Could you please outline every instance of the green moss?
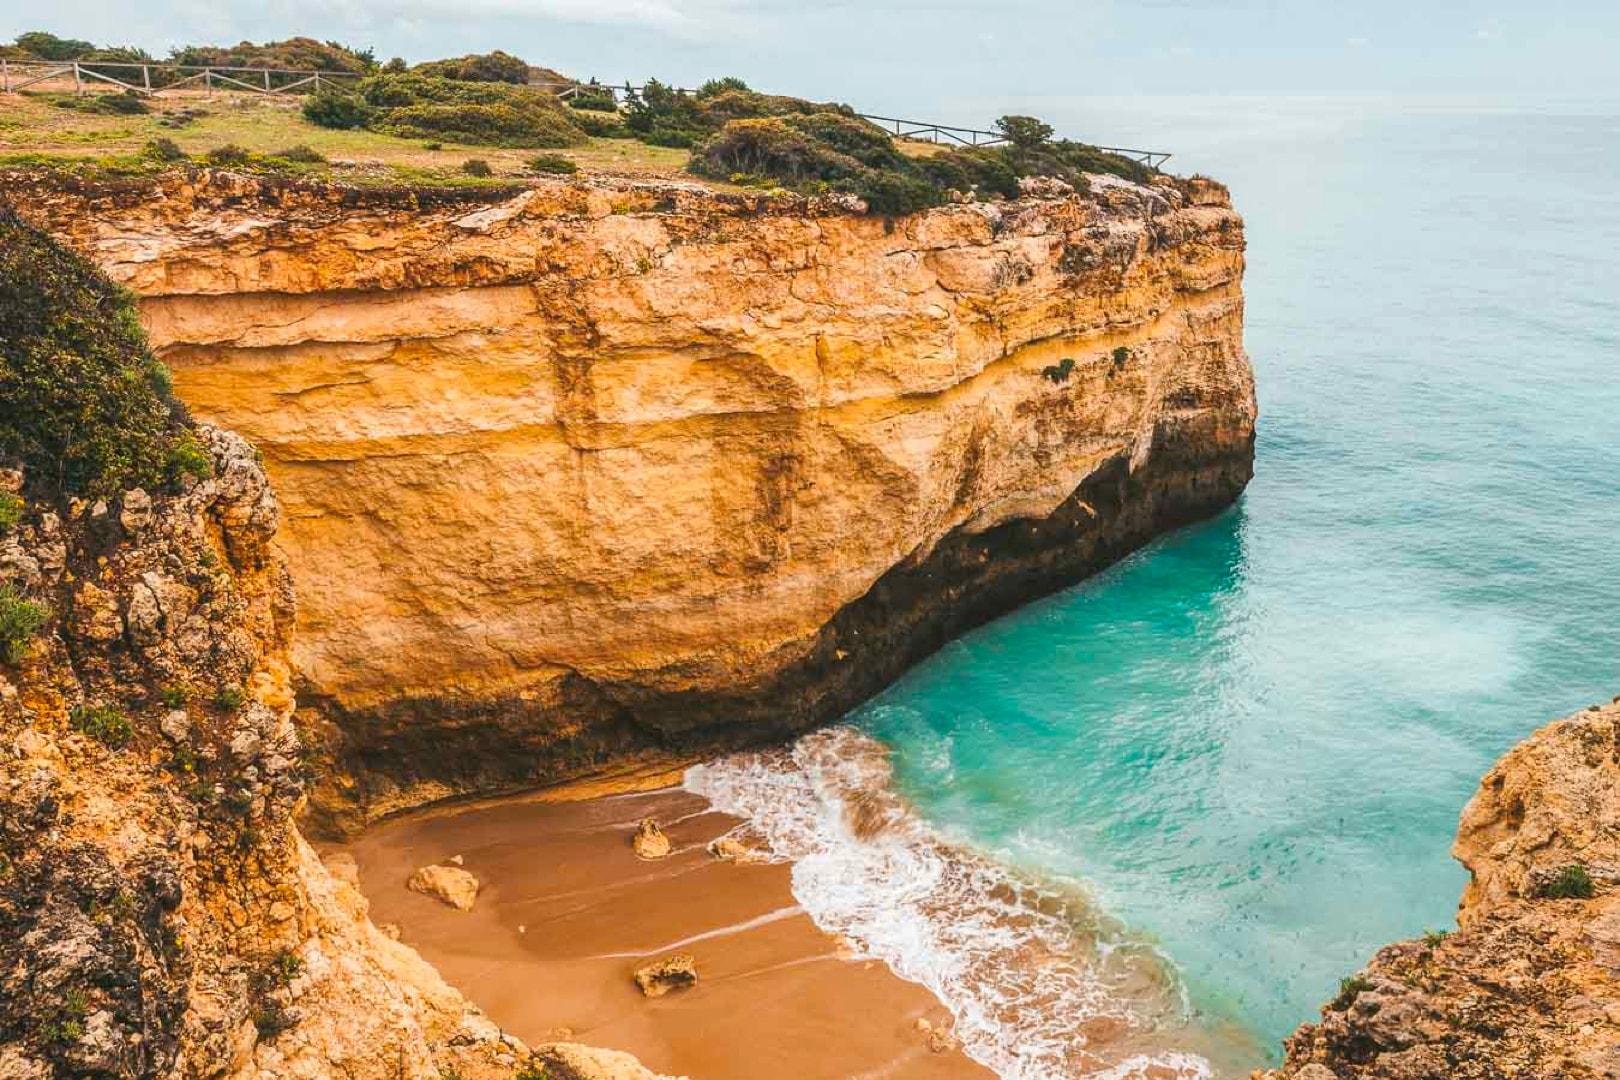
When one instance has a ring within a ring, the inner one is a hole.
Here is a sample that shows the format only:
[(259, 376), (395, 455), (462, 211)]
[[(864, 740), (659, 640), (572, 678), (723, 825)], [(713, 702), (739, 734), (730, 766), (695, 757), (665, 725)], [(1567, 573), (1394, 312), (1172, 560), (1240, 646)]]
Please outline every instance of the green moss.
[(21, 461), (29, 485), (52, 495), (107, 496), (134, 486), (155, 487), (172, 476), (171, 465), (177, 452), (184, 456), (189, 423), (170, 393), (168, 372), (152, 355), (139, 324), (133, 297), (101, 275), (94, 267), (6, 209), (0, 209), (0, 455)]

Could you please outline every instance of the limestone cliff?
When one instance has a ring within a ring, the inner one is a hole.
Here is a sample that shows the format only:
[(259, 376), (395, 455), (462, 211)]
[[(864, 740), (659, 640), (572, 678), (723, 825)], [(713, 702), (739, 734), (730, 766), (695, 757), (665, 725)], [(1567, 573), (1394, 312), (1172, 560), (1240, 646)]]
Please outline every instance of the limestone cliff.
[(301, 594), (293, 658), (308, 726), (330, 755), (317, 798), (329, 824), (347, 825), (447, 794), (525, 785), (643, 753), (676, 753), (783, 734), (838, 715), (961, 630), (1097, 569), (1162, 531), (1227, 506), (1250, 476), (1255, 397), (1242, 339), (1243, 224), (1216, 183), (1164, 180), (1148, 188), (1099, 177), (1090, 191), (944, 208), (889, 222), (832, 202), (599, 179), (496, 193), (364, 191), (204, 173), (105, 189), (19, 181), (18, 206), (143, 297), (143, 319), (192, 410), (255, 441), (288, 514), (281, 540)]
[[(461, 998), (420, 956), (374, 928), (350, 872), (322, 865), (291, 822), (305, 786), (285, 659), (294, 608), (285, 568), (270, 546), (280, 512), (251, 447), (234, 434), (201, 430), (214, 475), (180, 492), (152, 495), (135, 488), (108, 502), (28, 505), (19, 522), (0, 530), (0, 586), (37, 601), (47, 617), (36, 638), (0, 663), (0, 1078), (30, 1080), (58, 1077), (347, 1077), (351, 1080), (491, 1080), (513, 1076), (532, 1059), (558, 1077), (599, 1075), (585, 1065), (609, 1052), (565, 1045), (541, 1048), (536, 1058)], [(658, 1080), (631, 1061), (615, 1061), (624, 1080)], [(0, 491), (11, 497), (21, 474), (0, 469)]]
[(1322, 1012), (1320, 1022), (1303, 1026), (1289, 1041), (1287, 1064), (1277, 1076), (1306, 1080), (1605, 1080), (1620, 1076), (1620, 704), (1620, 699), (1542, 728), (1495, 765), (1463, 813), (1453, 853), (1471, 872), (1454, 933), (1388, 946)]

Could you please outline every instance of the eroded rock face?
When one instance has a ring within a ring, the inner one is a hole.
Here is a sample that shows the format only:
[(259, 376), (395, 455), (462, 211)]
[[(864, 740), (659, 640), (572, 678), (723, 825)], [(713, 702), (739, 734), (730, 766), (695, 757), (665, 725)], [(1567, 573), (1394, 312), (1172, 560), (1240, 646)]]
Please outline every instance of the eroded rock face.
[(1043, 188), (1014, 203), (951, 206), (890, 222), (804, 199), (722, 195), (690, 185), (557, 181), (514, 195), (368, 193), (210, 174), (98, 191), (18, 187), (18, 205), (143, 296), (144, 320), (196, 414), (240, 430), (260, 446), (287, 513), (281, 539), (302, 597), (294, 653), (311, 730), (329, 756), (315, 799), (325, 824), (340, 827), (445, 795), (537, 783), (645, 751), (677, 754), (787, 734), (841, 713), (961, 630), (1098, 569), (1159, 532), (1227, 506), (1250, 477), (1255, 404), (1242, 333), (1243, 227), (1221, 187), (1206, 181), (1096, 184), (1090, 194)]
[(39, 603), (49, 617), (14, 665), (0, 659), (0, 1077), (34, 1080), (50, 1077), (191, 1078), (349, 1077), (353, 1080), (438, 1080), (452, 1072), (471, 1080), (505, 1080), (524, 1066), (529, 1051), (465, 1002), (415, 952), (372, 927), (350, 863), (324, 867), (292, 824), (305, 783), (286, 656), (293, 619), (292, 592), (283, 564), (269, 544), (280, 511), (250, 446), (232, 434), (203, 428), (215, 475), (178, 492), (126, 492), (109, 504), (26, 505), (20, 522), (0, 535), (0, 582)]
[(1472, 874), (1459, 908), (1457, 932), (1384, 947), (1314, 1024), (1305, 1025), (1289, 1040), (1287, 1064), (1278, 1075), (1301, 1080), (1609, 1080), (1620, 1075), (1620, 707), (1619, 703), (1589, 710), (1547, 726), (1513, 749), (1494, 767), (1464, 811), (1453, 853)]

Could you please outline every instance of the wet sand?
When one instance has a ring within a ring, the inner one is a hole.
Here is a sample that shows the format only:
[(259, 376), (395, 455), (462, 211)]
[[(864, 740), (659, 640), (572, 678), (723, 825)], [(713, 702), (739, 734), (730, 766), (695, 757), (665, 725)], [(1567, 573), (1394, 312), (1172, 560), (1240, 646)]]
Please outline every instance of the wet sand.
[[(956, 1051), (934, 1052), (917, 1020), (948, 1027), (949, 1015), (927, 990), (897, 978), (881, 962), (852, 960), (796, 906), (786, 865), (744, 865), (712, 859), (705, 845), (737, 823), (694, 795), (668, 789), (572, 802), (519, 798), (421, 814), (378, 826), (351, 846), (375, 923), (399, 925), (401, 936), (504, 1028), (531, 1043), (568, 1039), (630, 1051), (655, 1071), (705, 1080), (992, 1080), (993, 1074)], [(458, 855), (483, 885), (473, 911), (463, 913), (404, 888), (414, 869)], [(648, 1000), (630, 980), (636, 966), (675, 950), (696, 957), (699, 985)], [(675, 848), (664, 860), (642, 861), (629, 843), (638, 820), (651, 816), (663, 825)]]

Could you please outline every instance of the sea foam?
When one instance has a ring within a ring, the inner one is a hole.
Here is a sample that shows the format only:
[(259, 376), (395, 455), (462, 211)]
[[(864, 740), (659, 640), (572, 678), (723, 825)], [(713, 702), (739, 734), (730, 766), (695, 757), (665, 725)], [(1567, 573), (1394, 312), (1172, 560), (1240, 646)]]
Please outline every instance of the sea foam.
[(743, 820), (732, 835), (776, 860), (791, 862), (793, 894), (820, 928), (839, 937), (858, 955), (882, 960), (899, 976), (929, 988), (952, 1013), (963, 1051), (1005, 1080), (1201, 1080), (1212, 1074), (1204, 1057), (1165, 1046), (1185, 1018), (1185, 1002), (1172, 968), (1152, 949), (1129, 938), (1072, 883), (1038, 878), (938, 834), (893, 789), (886, 747), (851, 727), (835, 727), (805, 736), (786, 749), (735, 754), (688, 770), (684, 787)]

